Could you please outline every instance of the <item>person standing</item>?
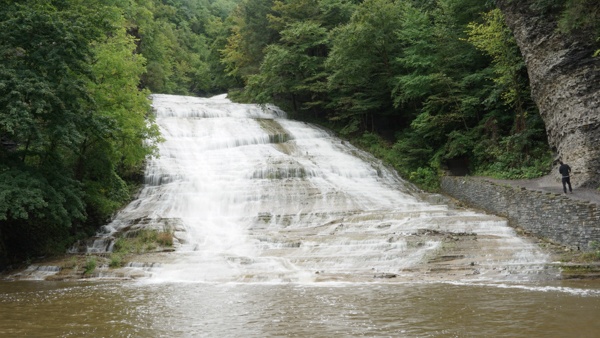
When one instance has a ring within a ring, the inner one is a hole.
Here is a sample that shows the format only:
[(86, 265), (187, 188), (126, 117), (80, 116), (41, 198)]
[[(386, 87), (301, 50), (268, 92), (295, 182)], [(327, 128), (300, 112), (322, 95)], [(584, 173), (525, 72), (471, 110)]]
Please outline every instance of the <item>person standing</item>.
[(565, 194), (567, 193), (567, 189), (566, 186), (568, 185), (570, 193), (572, 193), (572, 189), (571, 185), (570, 178), (571, 169), (569, 165), (565, 164), (561, 161), (559, 161), (560, 166), (559, 168), (559, 172), (562, 176), (562, 181), (563, 189)]

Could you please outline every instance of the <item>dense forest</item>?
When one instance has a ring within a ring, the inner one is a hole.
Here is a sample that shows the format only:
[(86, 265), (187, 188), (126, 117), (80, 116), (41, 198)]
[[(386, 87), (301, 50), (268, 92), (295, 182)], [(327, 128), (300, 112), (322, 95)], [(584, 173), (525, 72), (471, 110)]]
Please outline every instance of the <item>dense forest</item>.
[[(514, 39), (494, 1), (466, 0), (41, 0), (0, 1), (0, 263), (62, 252), (75, 240), (91, 235), (128, 201), (139, 185), (145, 159), (154, 154), (161, 137), (151, 112), (150, 92), (204, 96), (226, 92), (235, 101), (278, 104), (295, 118), (325, 125), (395, 167), (400, 174), (426, 189), (436, 190), (439, 174), (452, 162), (467, 167), (472, 173), (511, 178), (525, 178), (543, 175), (551, 168), (551, 158), (543, 123), (531, 98), (527, 70)], [(535, 9), (559, 18), (558, 31), (599, 36), (597, 6), (593, 0), (538, 0)]]

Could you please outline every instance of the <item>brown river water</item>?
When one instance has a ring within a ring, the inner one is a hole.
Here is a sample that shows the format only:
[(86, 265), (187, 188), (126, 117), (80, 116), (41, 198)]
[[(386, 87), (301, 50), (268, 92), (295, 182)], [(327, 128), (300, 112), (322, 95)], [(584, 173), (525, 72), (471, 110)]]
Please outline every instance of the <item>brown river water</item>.
[(150, 283), (126, 282), (81, 283), (22, 281), (18, 282), (0, 282), (0, 337), (7, 337), (492, 337), (598, 337), (600, 333), (600, 282), (564, 282), (520, 284), (502, 283), (379, 283), (265, 284)]
[(90, 281), (48, 281), (43, 279), (59, 272), (59, 266), (33, 266), (0, 282), (0, 337), (600, 337), (600, 281), (562, 281), (552, 258), (534, 242), (517, 234), (503, 218), (457, 207), (442, 196), (424, 194), (367, 154), (313, 125), (287, 119), (277, 107), (234, 104), (221, 95), (210, 99), (153, 94), (153, 105), (165, 142), (159, 145), (160, 157), (148, 160), (143, 190), (96, 238), (72, 252), (108, 256), (116, 235), (145, 227), (173, 233), (174, 252), (145, 256), (117, 271), (99, 265)]

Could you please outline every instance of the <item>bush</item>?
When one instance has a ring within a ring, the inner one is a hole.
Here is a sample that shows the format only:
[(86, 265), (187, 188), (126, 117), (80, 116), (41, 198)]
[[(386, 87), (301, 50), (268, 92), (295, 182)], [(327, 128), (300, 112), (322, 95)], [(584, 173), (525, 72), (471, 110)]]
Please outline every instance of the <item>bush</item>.
[(114, 268), (122, 267), (123, 265), (123, 255), (120, 253), (112, 253), (110, 257), (109, 267)]
[(113, 253), (123, 256), (132, 253), (136, 253), (138, 254), (153, 251), (160, 247), (173, 247), (173, 235), (171, 232), (167, 232), (154, 230), (140, 230), (138, 231), (127, 233), (127, 237), (120, 237), (116, 239), (113, 248)]
[(89, 257), (86, 261), (86, 263), (84, 267), (84, 275), (88, 275), (93, 273), (94, 272), (97, 265), (96, 257)]
[(440, 187), (440, 183), (439, 176), (436, 170), (432, 168), (424, 168), (422, 167), (411, 173), (409, 178), (411, 182), (412, 182), (418, 186), (423, 190), (431, 192), (438, 191)]

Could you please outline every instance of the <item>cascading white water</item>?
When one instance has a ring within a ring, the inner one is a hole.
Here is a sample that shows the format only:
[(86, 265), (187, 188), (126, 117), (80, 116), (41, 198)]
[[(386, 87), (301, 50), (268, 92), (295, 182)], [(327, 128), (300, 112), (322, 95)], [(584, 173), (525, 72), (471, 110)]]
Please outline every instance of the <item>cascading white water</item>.
[(274, 107), (231, 103), (224, 95), (211, 98), (200, 98), (166, 95), (153, 95), (153, 104), (159, 126), (166, 141), (159, 146), (160, 157), (150, 161), (146, 170), (146, 184), (139, 197), (120, 213), (107, 228), (110, 232), (119, 231), (142, 219), (145, 224), (172, 224), (179, 243), (174, 261), (152, 271), (155, 280), (224, 282), (233, 281), (287, 282), (384, 280), (372, 277), (402, 277), (415, 279), (440, 278), (436, 271), (445, 271), (443, 278), (467, 279), (496, 278), (528, 275), (540, 269), (546, 258), (536, 247), (517, 237), (501, 218), (424, 202), (417, 191), (368, 155), (315, 126), (286, 119), (285, 113)]

